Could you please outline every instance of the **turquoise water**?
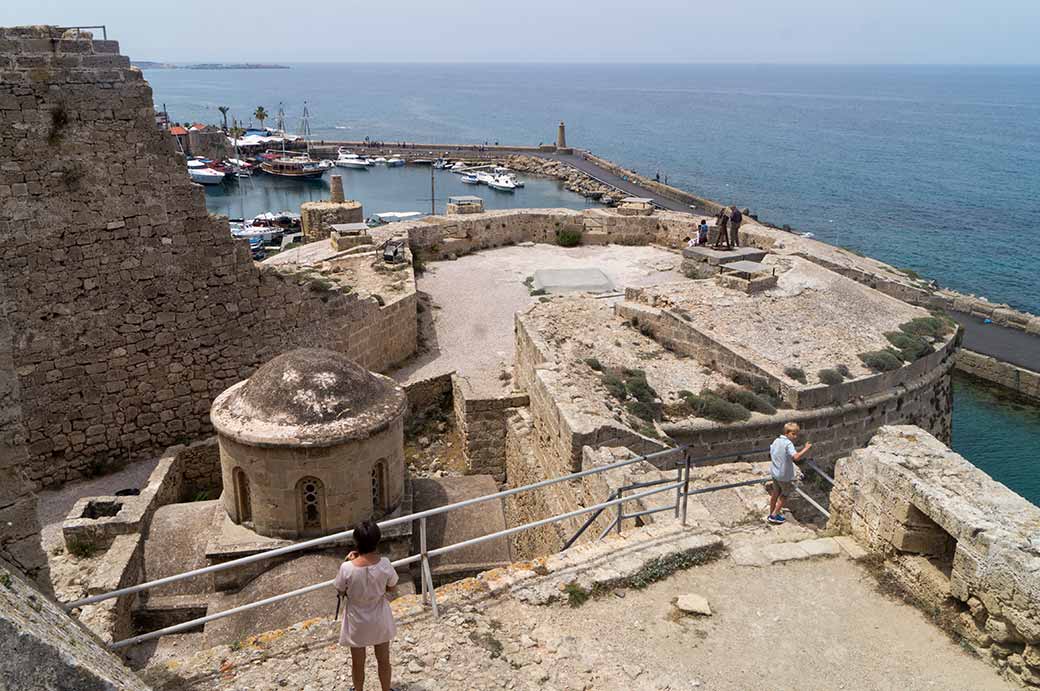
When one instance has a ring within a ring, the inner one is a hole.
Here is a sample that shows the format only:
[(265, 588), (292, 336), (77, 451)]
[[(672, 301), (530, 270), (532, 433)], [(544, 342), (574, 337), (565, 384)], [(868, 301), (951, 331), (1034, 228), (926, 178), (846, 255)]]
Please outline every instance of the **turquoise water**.
[[(324, 138), (528, 144), (554, 140), (557, 121), (567, 121), (569, 142), (702, 195), (752, 208), (763, 218), (916, 271), (949, 286), (1040, 314), (1040, 67), (659, 65), (445, 65), (314, 64), (273, 71), (146, 71), (158, 104), (165, 103), (174, 120), (220, 121), (217, 105), (229, 105), (232, 116), (248, 121), (258, 104), (274, 115), (283, 100), (290, 130), (297, 125), (304, 100), (308, 100), (313, 133)], [(1040, 420), (1033, 409), (1002, 402), (981, 388), (957, 381), (954, 416), (954, 448), (1037, 503), (1040, 492)], [(367, 214), (383, 210), (427, 210), (428, 182), (393, 171), (369, 171), (367, 179), (347, 179), (347, 192), (364, 202)], [(585, 203), (563, 191), (529, 186), (525, 194), (503, 202), (522, 206), (573, 206)], [(250, 208), (291, 209), (291, 195), (274, 187), (257, 192)], [(241, 215), (232, 197), (207, 196), (212, 210)], [(322, 196), (320, 187), (300, 193)], [(558, 193), (562, 202), (547, 203)]]
[(1035, 504), (1040, 505), (1040, 409), (1027, 403), (1008, 400), (1007, 393), (963, 376), (954, 376), (953, 448), (991, 475), (995, 479), (1007, 485)]

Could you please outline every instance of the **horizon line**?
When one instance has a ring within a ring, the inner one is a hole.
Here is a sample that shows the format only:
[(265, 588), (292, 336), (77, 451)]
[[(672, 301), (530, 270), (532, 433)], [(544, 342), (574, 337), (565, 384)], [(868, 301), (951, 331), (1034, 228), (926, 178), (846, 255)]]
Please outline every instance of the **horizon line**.
[(607, 66), (680, 66), (699, 65), (722, 66), (781, 66), (836, 67), (1040, 67), (1040, 62), (891, 62), (826, 62), (792, 61), (624, 61), (539, 60), (535, 61), (511, 60), (296, 60), (292, 61), (205, 59), (180, 60), (141, 58), (131, 58), (131, 62), (147, 62), (176, 65), (221, 64), (235, 65), (246, 64), (279, 65), (325, 65), (340, 64), (363, 65), (539, 65), (554, 66), (558, 65)]

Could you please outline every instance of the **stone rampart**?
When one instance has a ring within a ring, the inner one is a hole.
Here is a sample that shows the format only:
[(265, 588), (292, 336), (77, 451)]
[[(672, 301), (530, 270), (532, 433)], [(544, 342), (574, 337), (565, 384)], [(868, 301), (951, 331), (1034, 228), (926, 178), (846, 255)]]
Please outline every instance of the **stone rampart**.
[(36, 499), (25, 473), (28, 458), (25, 430), (23, 425), (20, 387), (14, 363), (14, 335), (8, 315), (14, 305), (9, 301), (4, 277), (0, 271), (0, 559), (7, 561), (36, 581), (49, 593), (51, 588), (46, 568), (46, 558), (40, 546)]
[[(617, 314), (627, 319), (634, 320), (658, 342), (675, 351), (691, 357), (727, 375), (750, 374), (767, 379), (773, 388), (795, 409), (812, 409), (859, 400), (901, 387), (937, 369), (947, 369), (959, 342), (958, 334), (954, 333), (936, 347), (935, 351), (893, 371), (879, 373), (833, 385), (793, 386), (775, 373), (736, 353), (709, 333), (698, 329), (697, 324), (686, 320), (670, 310), (627, 301), (617, 304)], [(646, 297), (641, 289), (628, 289), (625, 296), (630, 300), (642, 300)]]
[(1013, 365), (973, 351), (962, 349), (956, 354), (955, 369), (972, 377), (1004, 387), (1036, 402), (1040, 402), (1040, 373)]
[(377, 300), (291, 281), (252, 262), (246, 242), (231, 238), (226, 222), (207, 215), (202, 188), (190, 182), (170, 136), (156, 128), (150, 87), (113, 42), (60, 38), (56, 29), (0, 30), (0, 59), (4, 67), (0, 101), (5, 126), (0, 129), (0, 265), (7, 296), (6, 317), (15, 336), (11, 359), (19, 387), (29, 480), (36, 486), (49, 486), (153, 453), (177, 441), (201, 435), (209, 429), (208, 408), (214, 396), (275, 355), (296, 346), (319, 344), (345, 353), (369, 369), (383, 370), (415, 352), (414, 328), (407, 329), (407, 304), (384, 310)]
[(466, 379), (457, 375), (452, 375), (454, 411), (457, 427), (461, 436), (466, 462), (466, 474), (490, 475), (499, 483), (505, 482), (507, 478), (505, 443), (507, 420), (515, 409), (528, 404), (528, 395), (515, 392), (493, 393), (479, 391)]
[(982, 657), (989, 660), (1012, 679), (1031, 687), (1040, 686), (1040, 573), (1037, 556), (1040, 545), (1040, 509), (991, 478), (923, 430), (908, 426), (882, 427), (867, 446), (838, 461), (831, 498), (831, 526), (851, 534), (884, 560), (883, 565), (922, 607), (933, 613)]

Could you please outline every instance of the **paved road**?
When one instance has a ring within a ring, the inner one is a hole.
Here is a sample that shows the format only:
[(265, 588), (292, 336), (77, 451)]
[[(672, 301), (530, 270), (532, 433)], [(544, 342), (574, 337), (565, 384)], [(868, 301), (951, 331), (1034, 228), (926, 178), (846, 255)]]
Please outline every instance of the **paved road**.
[(950, 311), (949, 315), (964, 327), (963, 347), (970, 350), (1034, 371), (1040, 372), (1040, 337), (1014, 329), (990, 323), (986, 324), (982, 318), (960, 312)]
[(566, 163), (606, 184), (621, 190), (627, 194), (633, 196), (649, 198), (653, 200), (655, 204), (662, 208), (675, 211), (690, 212), (691, 208), (689, 204), (674, 200), (656, 193), (630, 180), (621, 177), (603, 168), (594, 162), (586, 159), (579, 154), (542, 153), (537, 155), (543, 158), (556, 160)]

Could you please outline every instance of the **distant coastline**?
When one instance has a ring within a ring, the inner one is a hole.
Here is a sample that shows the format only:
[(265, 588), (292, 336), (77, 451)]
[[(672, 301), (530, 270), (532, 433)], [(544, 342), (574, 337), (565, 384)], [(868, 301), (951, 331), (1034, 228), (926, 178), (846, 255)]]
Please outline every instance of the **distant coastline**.
[(290, 69), (290, 67), (285, 65), (260, 63), (170, 63), (151, 61), (132, 61), (133, 65), (141, 69), (183, 69), (206, 70), (257, 70)]

